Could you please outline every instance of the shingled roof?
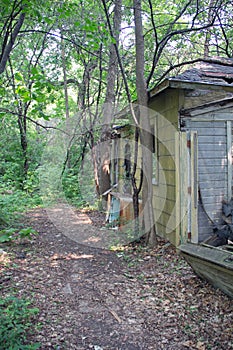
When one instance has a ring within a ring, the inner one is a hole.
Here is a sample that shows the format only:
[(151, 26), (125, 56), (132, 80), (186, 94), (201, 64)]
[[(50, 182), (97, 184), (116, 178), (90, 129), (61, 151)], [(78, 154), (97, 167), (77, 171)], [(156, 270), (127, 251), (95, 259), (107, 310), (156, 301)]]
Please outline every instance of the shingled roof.
[(200, 60), (194, 65), (179, 75), (167, 78), (158, 85), (148, 92), (150, 97), (151, 98), (158, 94), (162, 91), (169, 87), (174, 88), (184, 88), (188, 89), (197, 87), (204, 89), (217, 89), (221, 88), (229, 92), (233, 93), (233, 58), (229, 58), (213, 57), (214, 58)]
[(233, 86), (233, 58), (225, 59), (227, 58), (217, 58), (212, 60), (214, 62), (201, 61), (195, 64), (194, 68), (189, 69), (182, 73), (177, 76), (169, 78), (173, 80), (186, 81), (198, 82), (209, 83), (213, 83), (231, 85)]

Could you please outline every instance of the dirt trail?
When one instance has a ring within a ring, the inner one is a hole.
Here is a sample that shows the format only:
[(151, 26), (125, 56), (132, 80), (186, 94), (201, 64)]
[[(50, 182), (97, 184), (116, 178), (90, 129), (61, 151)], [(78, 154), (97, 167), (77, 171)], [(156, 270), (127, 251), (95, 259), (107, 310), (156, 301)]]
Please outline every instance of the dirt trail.
[[(14, 244), (4, 248), (7, 252), (10, 260), (7, 266), (2, 265), (2, 294), (6, 295), (13, 289), (18, 296), (33, 298), (35, 305), (41, 310), (37, 319), (42, 325), (31, 337), (32, 342), (40, 341), (42, 350), (52, 349), (103, 350), (154, 350), (159, 349), (174, 350), (191, 349), (208, 350), (233, 349), (232, 322), (232, 300), (196, 277), (190, 268), (176, 253), (174, 249), (164, 241), (160, 241), (157, 248), (150, 250), (141, 247), (124, 249), (116, 252), (78, 243), (79, 239), (72, 240), (55, 227), (48, 212), (41, 208), (27, 213), (24, 224), (35, 228), (41, 234), (30, 243), (22, 244)], [(101, 228), (103, 218), (97, 213), (75, 211), (76, 231), (94, 233), (96, 237), (104, 232)], [(62, 230), (69, 230), (70, 218), (64, 225)]]
[(128, 243), (127, 235), (123, 234), (123, 232), (110, 229), (104, 226), (105, 215), (100, 213), (99, 216), (99, 220), (96, 224), (96, 221), (99, 215), (93, 216), (92, 211), (81, 211), (75, 210), (72, 206), (63, 203), (59, 203), (54, 207), (46, 209), (46, 213), (49, 219), (59, 231), (77, 243), (82, 244), (89, 246), (93, 246), (96, 248), (108, 248), (117, 244), (124, 244)]

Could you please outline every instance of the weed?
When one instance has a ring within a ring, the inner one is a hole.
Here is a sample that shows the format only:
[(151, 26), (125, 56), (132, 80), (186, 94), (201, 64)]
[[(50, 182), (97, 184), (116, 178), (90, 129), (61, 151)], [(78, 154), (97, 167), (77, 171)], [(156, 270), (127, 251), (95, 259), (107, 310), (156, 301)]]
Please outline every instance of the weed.
[(31, 321), (32, 317), (36, 315), (39, 311), (37, 308), (29, 308), (31, 301), (22, 300), (12, 296), (4, 298), (0, 298), (0, 307), (1, 311), (0, 316), (0, 348), (3, 350), (35, 350), (39, 348), (40, 344), (32, 344), (26, 345), (27, 341), (27, 331), (33, 327), (33, 325)]
[(142, 273), (140, 274), (138, 274), (137, 277), (139, 280), (144, 281), (146, 278), (144, 274)]
[(31, 227), (27, 227), (22, 229), (17, 232), (17, 229), (14, 228), (4, 229), (0, 231), (0, 243), (4, 243), (11, 242), (17, 239), (19, 239), (21, 240), (25, 238), (30, 239), (35, 235), (39, 233)]

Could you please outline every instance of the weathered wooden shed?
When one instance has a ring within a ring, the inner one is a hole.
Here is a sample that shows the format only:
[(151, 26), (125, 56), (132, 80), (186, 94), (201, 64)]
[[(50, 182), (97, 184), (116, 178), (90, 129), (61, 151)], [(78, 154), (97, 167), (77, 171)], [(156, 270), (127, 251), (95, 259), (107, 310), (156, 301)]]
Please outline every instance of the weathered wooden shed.
[(195, 243), (201, 242), (213, 234), (213, 226), (222, 220), (222, 201), (232, 199), (232, 147), (233, 113), (233, 67), (229, 66), (233, 61), (224, 59), (213, 63), (199, 62), (196, 66), (173, 78), (167, 79), (150, 92), (149, 106), (151, 110), (151, 123), (154, 129), (156, 143), (153, 186), (153, 202), (157, 234), (170, 240), (175, 246), (188, 241)]
[[(149, 103), (151, 127), (151, 133), (154, 137), (153, 157), (153, 177), (152, 181), (153, 203), (156, 231), (158, 235), (167, 239), (177, 247), (199, 276), (207, 280), (233, 298), (233, 250), (232, 245), (226, 245), (220, 248), (212, 247), (205, 242), (213, 235), (215, 226), (219, 229), (223, 222), (223, 202), (230, 202), (231, 220), (229, 226), (233, 237), (233, 170), (232, 166), (233, 154), (233, 59), (218, 59), (211, 63), (201, 61), (192, 68), (177, 76), (165, 80), (149, 92)], [(133, 128), (129, 126), (117, 130), (119, 138), (114, 139), (112, 150), (111, 178), (114, 190), (110, 190), (111, 205), (118, 204), (116, 211), (121, 224), (125, 219), (133, 219), (132, 198), (132, 189), (130, 185), (130, 169), (134, 156), (132, 140)], [(143, 150), (139, 144), (138, 168), (143, 157)]]
[[(132, 182), (131, 177), (134, 165), (135, 143), (135, 129), (131, 124), (126, 124), (122, 126), (117, 126), (113, 128), (113, 134), (111, 152), (110, 182), (112, 187), (108, 192), (109, 193), (108, 200), (108, 211), (107, 219), (110, 224), (117, 225), (122, 229), (126, 230), (133, 229), (134, 212), (132, 196)], [(137, 152), (137, 165), (141, 164), (142, 153), (139, 145)], [(140, 173), (139, 166), (137, 166), (135, 177), (139, 183)], [(140, 195), (139, 198), (139, 212), (142, 212), (142, 203)]]

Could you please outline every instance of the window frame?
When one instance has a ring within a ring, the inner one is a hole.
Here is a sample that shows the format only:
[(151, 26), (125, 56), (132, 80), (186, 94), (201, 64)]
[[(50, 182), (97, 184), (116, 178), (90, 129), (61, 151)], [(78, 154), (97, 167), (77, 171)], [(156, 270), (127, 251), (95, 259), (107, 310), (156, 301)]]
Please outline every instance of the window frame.
[(152, 153), (152, 185), (158, 185), (159, 181), (158, 161), (158, 130), (157, 117), (155, 117), (154, 122), (154, 123), (152, 126), (152, 135), (153, 139), (152, 144), (153, 142)]

